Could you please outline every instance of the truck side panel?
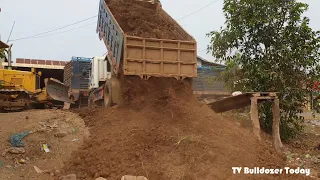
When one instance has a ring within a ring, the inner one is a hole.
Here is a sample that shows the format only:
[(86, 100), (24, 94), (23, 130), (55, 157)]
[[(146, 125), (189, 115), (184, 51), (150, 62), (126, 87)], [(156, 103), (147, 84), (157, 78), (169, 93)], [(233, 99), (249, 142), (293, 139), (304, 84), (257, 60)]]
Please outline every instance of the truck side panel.
[[(134, 36), (129, 36), (123, 32), (104, 0), (100, 0), (98, 21), (97, 30), (101, 41), (102, 38), (108, 50), (108, 55), (113, 65), (113, 69), (116, 74), (119, 72), (119, 68), (123, 68), (124, 75), (137, 75), (141, 77), (146, 76), (185, 78), (183, 77), (197, 77), (197, 45), (195, 40), (189, 41), (145, 38)], [(173, 23), (178, 25), (177, 31), (178, 31), (182, 39), (186, 39), (191, 36), (170, 16), (162, 9), (160, 7), (159, 12), (162, 17)]]
[(125, 36), (124, 59), (124, 75), (137, 75), (141, 77), (145, 76), (166, 77), (177, 77), (175, 78), (196, 77), (197, 75), (197, 66), (196, 59), (197, 53), (196, 48), (196, 42), (188, 41), (165, 40), (161, 39), (153, 39), (141, 38), (133, 36)]
[[(78, 59), (80, 60), (73, 60), (67, 63), (64, 69), (64, 83), (65, 85), (70, 87), (72, 93), (76, 100), (78, 98), (80, 91), (88, 91), (89, 89), (89, 75), (91, 68), (90, 60), (82, 60)], [(86, 76), (83, 76), (83, 72), (86, 72)], [(84, 94), (87, 95), (87, 94), (88, 93)]]
[(108, 50), (108, 55), (109, 57), (112, 61), (114, 66), (113, 69), (117, 74), (119, 69), (122, 56), (123, 44), (123, 32), (122, 30), (116, 21), (111, 12), (107, 6), (104, 0), (100, 0), (99, 11), (97, 27), (97, 33), (99, 34), (99, 38), (103, 40)]

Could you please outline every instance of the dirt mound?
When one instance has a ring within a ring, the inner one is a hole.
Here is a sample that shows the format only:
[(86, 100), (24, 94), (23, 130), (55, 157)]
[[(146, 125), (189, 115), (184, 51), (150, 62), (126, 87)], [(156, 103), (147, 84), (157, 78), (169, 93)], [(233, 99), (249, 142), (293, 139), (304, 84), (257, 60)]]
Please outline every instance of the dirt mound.
[(159, 180), (170, 179), (174, 180), (183, 179), (191, 180), (200, 179), (204, 180), (219, 179), (274, 179), (293, 178), (288, 176), (264, 175), (248, 176), (232, 175), (232, 166), (281, 168), (285, 166), (284, 161), (274, 152), (269, 143), (256, 141), (251, 132), (235, 125), (235, 123), (222, 118), (205, 106), (201, 106), (191, 94), (190, 82), (181, 82), (174, 80), (155, 78), (145, 81), (133, 78), (127, 80), (123, 92), (129, 103), (123, 107), (113, 107), (109, 109), (82, 109), (80, 114), (90, 127), (91, 139), (82, 146), (65, 165), (63, 172), (66, 174), (75, 172), (80, 179), (91, 179), (101, 176), (111, 180), (118, 180), (124, 175), (139, 175), (144, 176), (151, 180)]
[(153, 5), (147, 2), (143, 2), (135, 0), (105, 0), (114, 16), (124, 32), (129, 35), (142, 37), (149, 38), (170, 39), (175, 40), (192, 40), (192, 38), (186, 33), (173, 21), (163, 14), (163, 10), (155, 4)]

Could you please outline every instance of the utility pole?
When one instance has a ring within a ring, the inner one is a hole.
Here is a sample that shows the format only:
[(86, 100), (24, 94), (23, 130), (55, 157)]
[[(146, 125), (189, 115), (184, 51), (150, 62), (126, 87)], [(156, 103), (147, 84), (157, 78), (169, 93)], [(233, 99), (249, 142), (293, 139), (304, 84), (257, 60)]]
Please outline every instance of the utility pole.
[(8, 69), (11, 70), (12, 70), (12, 53), (11, 49), (13, 45), (14, 44), (11, 44), (8, 49), (7, 53), (8, 55)]

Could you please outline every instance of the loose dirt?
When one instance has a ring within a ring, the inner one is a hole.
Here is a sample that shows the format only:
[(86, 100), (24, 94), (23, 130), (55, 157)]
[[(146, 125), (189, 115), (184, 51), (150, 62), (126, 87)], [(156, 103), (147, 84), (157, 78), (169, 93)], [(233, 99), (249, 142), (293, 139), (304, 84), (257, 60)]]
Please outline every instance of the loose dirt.
[[(83, 136), (85, 133), (84, 121), (76, 114), (68, 112), (64, 112), (59, 110), (31, 110), (26, 112), (6, 113), (0, 113), (0, 161), (2, 162), (0, 168), (0, 180), (47, 180), (54, 179), (53, 175), (59, 175), (59, 170), (63, 165), (63, 160), (68, 159), (71, 153), (79, 147), (83, 141)], [(11, 146), (8, 140), (11, 135), (15, 133), (20, 133), (28, 130), (35, 132), (28, 135), (22, 139), (25, 145), (25, 153), (21, 154), (2, 153)], [(42, 143), (47, 143), (49, 146), (50, 152), (46, 153), (40, 148)], [(49, 170), (49, 173), (38, 174), (34, 168), (34, 165), (42, 170)], [(26, 164), (19, 164), (18, 161), (22, 159), (26, 160)]]
[(161, 8), (156, 4), (151, 4), (147, 2), (143, 2), (135, 0), (106, 0), (106, 3), (124, 32), (129, 35), (142, 37), (149, 38), (170, 39), (175, 40), (192, 40), (192, 37), (185, 32), (179, 25), (166, 15)]
[(63, 174), (75, 173), (79, 179), (89, 180), (100, 176), (110, 180), (118, 180), (124, 175), (144, 176), (151, 180), (161, 180), (168, 179), (172, 180), (185, 179), (190, 180), (234, 179), (305, 179), (301, 176), (293, 177), (286, 175), (256, 175), (252, 176), (232, 175), (232, 166), (249, 167), (284, 168), (285, 164), (284, 158), (276, 154), (272, 148), (270, 143), (266, 141), (258, 142), (249, 130), (242, 128), (235, 123), (216, 114), (209, 108), (198, 103), (191, 91), (190, 82), (180, 82), (175, 79), (171, 80), (158, 78), (152, 78), (147, 81), (143, 81), (139, 79), (133, 78), (126, 81), (124, 91), (125, 98), (129, 103), (123, 107), (117, 106), (107, 109), (100, 108), (96, 109), (82, 109), (78, 112), (90, 128), (91, 137), (80, 149), (73, 153), (71, 158), (65, 164)]

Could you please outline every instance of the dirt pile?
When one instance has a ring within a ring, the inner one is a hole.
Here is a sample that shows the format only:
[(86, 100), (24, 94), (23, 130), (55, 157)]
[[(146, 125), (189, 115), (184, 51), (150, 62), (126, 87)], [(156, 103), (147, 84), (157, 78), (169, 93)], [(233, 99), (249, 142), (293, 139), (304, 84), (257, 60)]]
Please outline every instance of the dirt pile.
[(200, 105), (192, 95), (190, 83), (180, 82), (173, 80), (155, 78), (145, 81), (133, 78), (126, 81), (124, 94), (129, 104), (123, 107), (113, 107), (107, 110), (103, 109), (81, 109), (80, 114), (85, 120), (90, 128), (91, 138), (79, 150), (74, 153), (70, 161), (66, 162), (63, 172), (67, 174), (74, 173), (81, 179), (92, 179), (98, 177), (103, 177), (109, 180), (118, 180), (124, 175), (139, 175), (144, 176), (151, 180), (163, 180), (167, 179), (176, 180), (180, 179), (193, 180), (199, 179), (203, 180), (222, 179), (276, 179), (293, 178), (286, 175), (260, 175), (250, 176), (232, 175), (232, 166), (281, 168), (285, 166), (284, 162), (272, 149), (269, 143), (256, 141), (250, 131), (241, 128), (231, 121), (223, 119), (208, 108)]
[(170, 18), (163, 14), (163, 10), (156, 4), (151, 4), (147, 2), (143, 2), (135, 0), (106, 0), (106, 3), (124, 32), (129, 35), (142, 37), (149, 38), (170, 39), (175, 40), (192, 40), (192, 38), (186, 33), (173, 21)]

